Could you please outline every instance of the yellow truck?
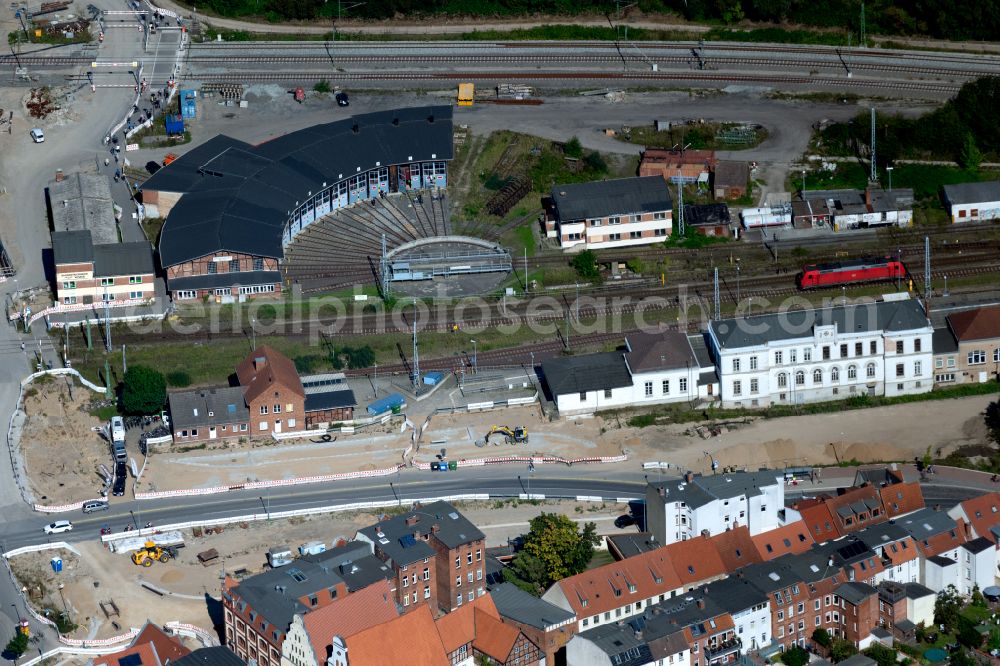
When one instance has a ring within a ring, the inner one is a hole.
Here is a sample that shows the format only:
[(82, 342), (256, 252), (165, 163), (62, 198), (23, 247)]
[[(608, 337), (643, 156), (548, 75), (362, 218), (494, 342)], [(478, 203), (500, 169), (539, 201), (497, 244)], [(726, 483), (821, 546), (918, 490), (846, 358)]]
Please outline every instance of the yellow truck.
[(473, 83), (459, 83), (458, 88), (458, 93), (457, 102), (459, 106), (472, 106), (474, 102), (474, 96), (475, 92)]

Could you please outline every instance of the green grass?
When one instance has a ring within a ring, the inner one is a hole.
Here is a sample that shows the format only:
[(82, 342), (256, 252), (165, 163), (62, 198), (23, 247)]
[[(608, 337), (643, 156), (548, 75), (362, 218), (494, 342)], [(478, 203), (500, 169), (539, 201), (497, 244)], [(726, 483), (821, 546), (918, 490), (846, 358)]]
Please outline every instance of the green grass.
[(944, 185), (968, 182), (996, 180), (1000, 177), (1000, 171), (984, 169), (972, 171), (950, 166), (934, 165), (899, 164), (893, 168), (892, 177), (893, 186), (914, 188), (915, 199), (919, 200), (932, 198), (936, 200), (939, 196), (941, 187)]
[(657, 131), (654, 126), (633, 126), (628, 133), (620, 132), (615, 135), (617, 140), (637, 145), (656, 148), (670, 148), (679, 144), (688, 145), (693, 149), (730, 150), (738, 150), (751, 149), (759, 145), (767, 138), (767, 130), (759, 125), (754, 127), (755, 134), (754, 141), (747, 143), (732, 143), (715, 137), (719, 132), (744, 126), (738, 123), (724, 123), (707, 122), (703, 123), (683, 124), (672, 126), (670, 130)]
[(595, 550), (591, 559), (587, 566), (587, 570), (594, 569), (611, 563), (615, 560), (608, 550), (595, 549)]

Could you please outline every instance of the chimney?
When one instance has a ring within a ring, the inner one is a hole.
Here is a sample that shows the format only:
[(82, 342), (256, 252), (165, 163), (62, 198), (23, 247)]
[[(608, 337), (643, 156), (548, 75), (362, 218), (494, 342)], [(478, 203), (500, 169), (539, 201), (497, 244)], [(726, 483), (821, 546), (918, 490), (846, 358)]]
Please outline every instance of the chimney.
[(259, 370), (266, 366), (266, 357), (262, 355), (254, 358), (253, 362), (255, 370)]
[(55, 174), (55, 178), (56, 182), (62, 182), (64, 179), (64, 173), (62, 169), (57, 169)]
[(872, 203), (871, 187), (867, 187), (865, 191), (865, 200), (866, 206), (870, 213), (871, 209)]
[(704, 599), (700, 598), (696, 600), (696, 604), (699, 609), (703, 609), (705, 608), (705, 604)]
[(405, 523), (407, 526), (411, 526), (415, 524), (419, 521), (419, 517), (416, 514), (408, 516), (405, 520)]
[(708, 595), (709, 590), (707, 585), (705, 585), (702, 590), (703, 594)]
[(415, 530), (417, 531), (414, 531), (414, 539), (418, 539), (417, 540), (421, 539), (421, 533), (419, 530)]
[(434, 524), (431, 528), (431, 533), (436, 534), (439, 532), (440, 528), (438, 524)]
[(689, 471), (687, 472), (686, 472), (684, 477), (686, 482), (689, 483), (693, 483), (694, 477), (694, 473), (690, 471)]
[(665, 497), (666, 495), (666, 491), (664, 487), (659, 487), (657, 490), (660, 497)]

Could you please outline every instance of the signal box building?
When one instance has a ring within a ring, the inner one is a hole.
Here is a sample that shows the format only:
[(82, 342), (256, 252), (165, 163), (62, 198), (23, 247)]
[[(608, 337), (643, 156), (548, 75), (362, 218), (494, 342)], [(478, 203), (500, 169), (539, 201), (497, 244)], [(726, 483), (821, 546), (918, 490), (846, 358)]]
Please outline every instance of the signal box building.
[(943, 200), (953, 223), (986, 221), (1000, 218), (1000, 181), (991, 181), (987, 182), (965, 183), (943, 186)]
[(722, 405), (726, 407), (751, 407), (844, 399), (856, 395), (899, 395), (929, 392), (933, 385), (932, 325), (919, 301), (907, 299), (811, 310), (799, 310), (743, 318), (711, 321), (707, 335), (719, 378)]
[(126, 301), (146, 301), (155, 299), (154, 263), (151, 246), (145, 241), (94, 245), (91, 230), (85, 230), (53, 232), (52, 237), (53, 260), (55, 265), (56, 301), (62, 305), (70, 305)]
[(143, 184), (142, 194), (148, 215), (166, 217), (158, 246), (169, 292), (177, 300), (211, 297), (224, 302), (280, 294), (283, 288), (281, 268), (285, 250), (305, 227), (336, 210), (391, 193), (447, 186), (447, 163), (453, 155), (451, 106), (430, 106), (371, 113), (296, 131), (255, 146), (221, 134), (160, 169)]
[(554, 236), (562, 248), (594, 249), (644, 245), (663, 241), (670, 235), (672, 227), (672, 200), (665, 180), (657, 177), (640, 177), (604, 181), (556, 185), (551, 189), (552, 217), (546, 224), (547, 235)]

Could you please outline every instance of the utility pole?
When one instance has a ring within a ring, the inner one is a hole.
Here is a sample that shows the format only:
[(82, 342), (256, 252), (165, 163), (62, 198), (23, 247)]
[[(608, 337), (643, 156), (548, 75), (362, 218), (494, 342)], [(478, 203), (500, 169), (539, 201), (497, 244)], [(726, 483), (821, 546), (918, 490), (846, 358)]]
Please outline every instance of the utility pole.
[(678, 236), (683, 239), (685, 232), (684, 210), (683, 197), (683, 181), (680, 170), (678, 172)]
[(104, 293), (105, 317), (105, 342), (106, 352), (112, 352), (112, 345), (110, 329), (110, 305), (106, 287)]
[(524, 271), (524, 287), (526, 293), (528, 290), (528, 276), (527, 253), (527, 249), (525, 246), (524, 251), (524, 257), (523, 261)]
[(413, 383), (415, 393), (418, 389), (420, 380), (419, 359), (419, 355), (417, 335), (417, 316), (416, 301), (414, 298), (413, 303), (412, 345), (413, 365)]
[(866, 37), (866, 31), (865, 10), (865, 6), (863, 1), (861, 4), (860, 27), (860, 44), (863, 48), (867, 48)]
[(713, 282), (714, 286), (714, 319), (719, 320), (721, 316), (720, 294), (719, 285), (719, 272), (717, 266), (714, 270), (714, 278)]
[(122, 357), (123, 375), (127, 372), (126, 353), (126, 345), (122, 344)]
[(931, 294), (931, 258), (929, 236), (925, 236), (925, 256), (924, 277), (925, 299), (929, 299)]
[(875, 183), (877, 179), (876, 156), (876, 112), (874, 107), (871, 107), (871, 133), (870, 148), (871, 152), (870, 156), (871, 160), (870, 165), (870, 181)]
[(381, 251), (382, 255), (381, 260), (381, 270), (382, 290), (383, 300), (388, 300), (389, 296), (390, 283), (388, 267), (387, 244), (386, 236), (383, 232), (381, 240)]

